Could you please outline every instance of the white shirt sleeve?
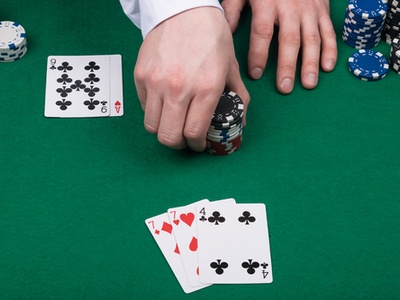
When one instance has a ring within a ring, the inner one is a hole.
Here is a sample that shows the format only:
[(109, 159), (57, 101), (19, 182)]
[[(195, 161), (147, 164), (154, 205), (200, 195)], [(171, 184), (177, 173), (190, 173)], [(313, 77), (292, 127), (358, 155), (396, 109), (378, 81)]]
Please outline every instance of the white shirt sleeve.
[(218, 0), (119, 0), (125, 13), (129, 18), (142, 32), (143, 38), (155, 27), (160, 23), (172, 16), (189, 9), (197, 7), (208, 6), (216, 7), (223, 10)]

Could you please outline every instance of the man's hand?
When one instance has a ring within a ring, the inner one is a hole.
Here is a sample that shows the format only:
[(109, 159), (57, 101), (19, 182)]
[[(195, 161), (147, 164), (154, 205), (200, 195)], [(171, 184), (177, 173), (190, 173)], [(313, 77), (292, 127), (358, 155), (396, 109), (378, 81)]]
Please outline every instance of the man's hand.
[(241, 11), (247, 2), (251, 5), (252, 13), (252, 18), (250, 42), (248, 60), (249, 74), (254, 79), (259, 79), (262, 75), (266, 65), (270, 44), (274, 30), (274, 25), (280, 26), (278, 38), (279, 44), (277, 78), (277, 89), (284, 94), (290, 93), (293, 89), (296, 65), (300, 48), (302, 48), (302, 56), (301, 79), (303, 86), (308, 89), (315, 88), (318, 82), (318, 76), (320, 64), (325, 72), (333, 71), (337, 58), (337, 52), (336, 37), (329, 13), (329, 0), (224, 0), (222, 4), (230, 27), (233, 33), (238, 25)]
[(213, 7), (201, 7), (186, 11), (172, 17), (161, 23), (146, 36), (140, 50), (134, 72), (136, 88), (142, 107), (145, 112), (144, 124), (147, 131), (158, 135), (158, 140), (163, 144), (172, 148), (181, 149), (187, 146), (196, 151), (203, 151), (206, 146), (206, 135), (214, 111), (225, 87), (237, 93), (242, 99), (246, 109), (250, 100), (249, 95), (241, 79), (238, 65), (235, 55), (231, 32), (228, 24), (221, 10)]

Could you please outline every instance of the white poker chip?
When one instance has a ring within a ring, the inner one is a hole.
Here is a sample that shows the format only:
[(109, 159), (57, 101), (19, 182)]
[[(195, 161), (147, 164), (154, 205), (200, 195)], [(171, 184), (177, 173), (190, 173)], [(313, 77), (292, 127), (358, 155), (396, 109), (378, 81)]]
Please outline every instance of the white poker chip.
[(15, 22), (11, 21), (0, 21), (0, 62), (10, 62), (18, 60), (24, 56), (27, 51), (27, 46), (26, 33), (24, 28), (19, 24)]

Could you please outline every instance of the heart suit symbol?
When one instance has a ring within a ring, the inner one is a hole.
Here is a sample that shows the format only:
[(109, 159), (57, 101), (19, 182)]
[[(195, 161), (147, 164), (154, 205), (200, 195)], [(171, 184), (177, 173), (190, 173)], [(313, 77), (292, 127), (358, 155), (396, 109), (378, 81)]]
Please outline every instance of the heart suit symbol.
[(180, 215), (180, 219), (190, 227), (191, 226), (193, 222), (195, 217), (193, 213), (189, 213), (187, 214), (182, 214)]

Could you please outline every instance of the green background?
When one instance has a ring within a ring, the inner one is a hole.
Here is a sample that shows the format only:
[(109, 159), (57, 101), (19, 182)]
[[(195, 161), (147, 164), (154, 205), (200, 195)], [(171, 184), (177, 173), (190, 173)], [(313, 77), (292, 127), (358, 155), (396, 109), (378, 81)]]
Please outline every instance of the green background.
[[(382, 81), (362, 82), (347, 71), (347, 57), (356, 50), (341, 42), (341, 29), (347, 0), (332, 0), (331, 12), (338, 39), (339, 56), (336, 69), (331, 74), (321, 73), (318, 87), (311, 91), (302, 88), (298, 79), (293, 94), (286, 96), (278, 93), (275, 86), (276, 58), (276, 39), (271, 51), (268, 69), (260, 81), (249, 80), (246, 67), (251, 11), (246, 9), (234, 40), (243, 78), (252, 97), (241, 149), (233, 155), (222, 157), (188, 151), (175, 151), (159, 144), (155, 136), (147, 133), (143, 126), (143, 114), (134, 88), (132, 71), (142, 39), (140, 32), (124, 14), (118, 0), (86, 1), (0, 1), (0, 19), (17, 21), (25, 27), (29, 44), (28, 54), (18, 62), (0, 64), (0, 299), (226, 299), (400, 299), (400, 195), (400, 76), (391, 71)], [(188, 295), (184, 294), (144, 224), (146, 218), (165, 212), (170, 207), (185, 205), (204, 198), (215, 200), (229, 197), (241, 203), (261, 202), (267, 204), (274, 282), (268, 285), (215, 285)], [(123, 55), (125, 116), (117, 118), (77, 119), (50, 119), (43, 116), (47, 55), (83, 55), (116, 53)], [(382, 42), (377, 48), (388, 58), (390, 46)]]

